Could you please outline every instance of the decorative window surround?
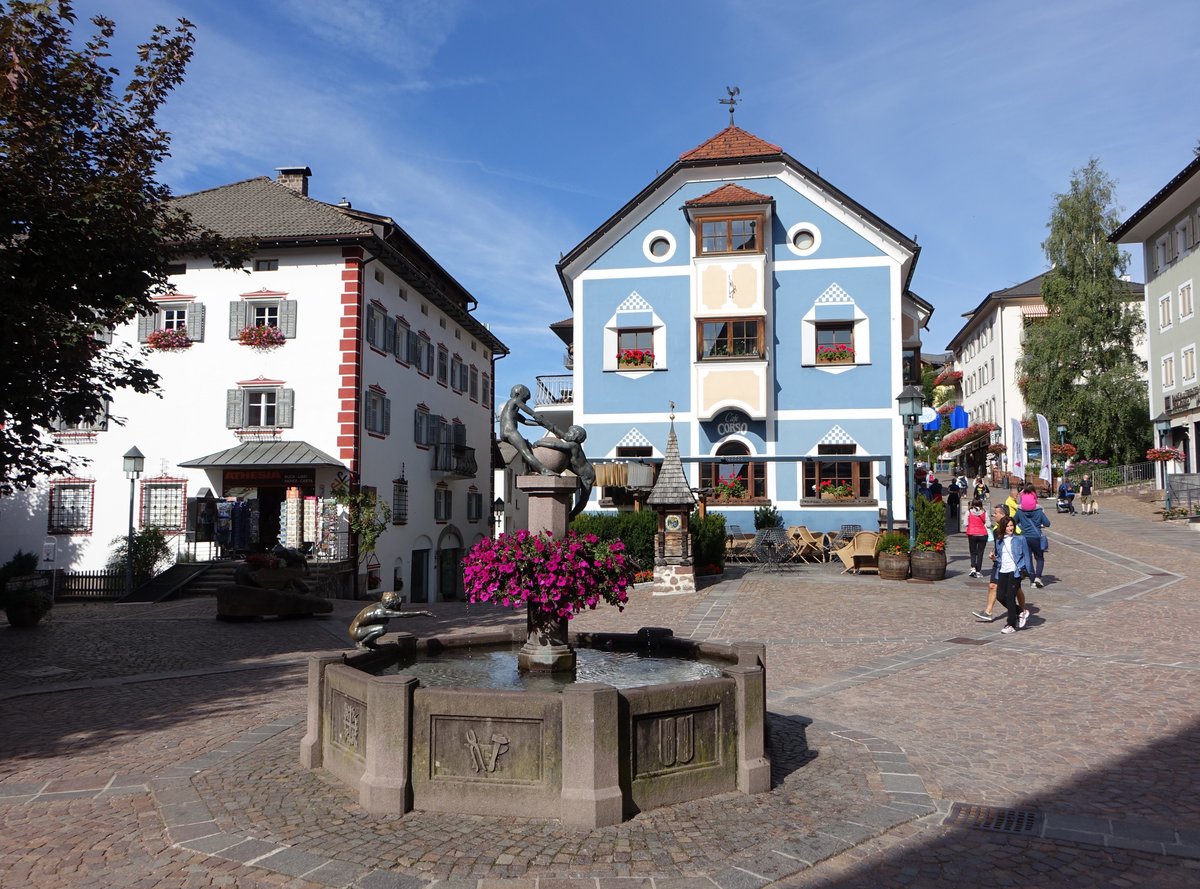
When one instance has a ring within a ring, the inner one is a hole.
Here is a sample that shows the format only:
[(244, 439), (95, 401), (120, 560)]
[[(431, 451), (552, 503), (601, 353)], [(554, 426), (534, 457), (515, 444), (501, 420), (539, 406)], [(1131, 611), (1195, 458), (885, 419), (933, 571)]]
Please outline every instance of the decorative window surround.
[(94, 492), (95, 481), (91, 479), (74, 478), (52, 480), (49, 485), (49, 505), (47, 531), (52, 534), (87, 535), (93, 532)]
[[(826, 373), (837, 374), (847, 372), (857, 366), (871, 364), (870, 319), (856, 304), (852, 296), (834, 282), (815, 301), (813, 305), (803, 317), (801, 329), (801, 364)], [(847, 323), (853, 325), (854, 356), (852, 361), (841, 364), (830, 364), (817, 361), (817, 331), (822, 324)]]
[[(604, 352), (603, 371), (616, 372), (631, 378), (638, 378), (654, 371), (666, 370), (666, 325), (646, 300), (634, 290), (629, 296), (618, 305), (616, 311), (605, 324), (603, 336), (603, 348)], [(620, 335), (623, 330), (647, 330), (651, 332), (652, 348), (655, 358), (653, 367), (621, 368), (618, 356), (620, 345)]]
[(648, 261), (658, 264), (668, 262), (674, 257), (677, 247), (676, 238), (669, 232), (661, 229), (650, 232), (643, 241), (642, 247), (643, 253)]
[(197, 302), (194, 296), (182, 294), (172, 294), (168, 297), (159, 297), (154, 299), (157, 311), (154, 315), (138, 316), (138, 342), (148, 343), (151, 333), (164, 330), (185, 329), (189, 340), (194, 343), (203, 341), (205, 333), (205, 307), (203, 303)]
[(141, 481), (141, 506), (139, 511), (141, 528), (156, 527), (167, 533), (178, 534), (184, 532), (187, 482), (184, 478), (162, 476)]
[(294, 420), (294, 390), (285, 388), (282, 381), (260, 378), (253, 380), (237, 382), (237, 388), (227, 390), (227, 408), (226, 427), (237, 430), (237, 435), (249, 438), (278, 438), (281, 428), (292, 428)]
[(297, 328), (297, 301), (287, 299), (287, 292), (264, 290), (241, 294), (239, 300), (230, 302), (229, 331), (229, 339), (238, 340), (242, 330), (254, 326), (274, 326), (279, 328), (286, 339), (296, 338)]
[(391, 401), (386, 396), (386, 391), (376, 385), (371, 385), (364, 393), (363, 413), (364, 417), (364, 427), (370, 435), (384, 437), (390, 434), (391, 416)]

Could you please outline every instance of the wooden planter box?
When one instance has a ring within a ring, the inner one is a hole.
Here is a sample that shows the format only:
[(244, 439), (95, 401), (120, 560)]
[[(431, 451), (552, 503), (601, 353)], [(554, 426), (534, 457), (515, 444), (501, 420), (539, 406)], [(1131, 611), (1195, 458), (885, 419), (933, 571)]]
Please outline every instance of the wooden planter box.
[(884, 553), (879, 553), (877, 557), (880, 579), (903, 581), (908, 579), (910, 564), (909, 554)]
[(911, 571), (913, 579), (920, 580), (939, 581), (945, 579), (946, 567), (946, 557), (945, 552), (915, 551), (910, 554)]

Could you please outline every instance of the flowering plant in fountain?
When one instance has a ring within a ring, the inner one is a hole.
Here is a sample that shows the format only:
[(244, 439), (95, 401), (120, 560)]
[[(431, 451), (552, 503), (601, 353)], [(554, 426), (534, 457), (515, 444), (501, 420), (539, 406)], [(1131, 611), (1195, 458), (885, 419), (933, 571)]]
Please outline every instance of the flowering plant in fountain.
[(564, 538), (555, 538), (547, 532), (538, 536), (521, 529), (514, 533), (482, 540), (473, 547), (463, 562), (465, 592), (472, 603), (493, 602), (512, 608), (529, 607), (549, 615), (568, 618), (586, 609), (595, 609), (602, 601), (623, 610), (634, 573), (633, 568), (624, 555), (625, 547), (621, 540), (603, 541), (593, 535), (579, 535), (570, 531)]

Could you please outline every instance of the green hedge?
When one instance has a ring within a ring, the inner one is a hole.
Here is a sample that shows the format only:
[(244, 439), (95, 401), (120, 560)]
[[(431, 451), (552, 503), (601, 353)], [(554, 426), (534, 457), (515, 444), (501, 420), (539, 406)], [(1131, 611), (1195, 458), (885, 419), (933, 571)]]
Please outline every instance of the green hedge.
[[(654, 541), (657, 524), (657, 515), (654, 511), (644, 510), (640, 512), (600, 513), (582, 513), (572, 522), (571, 529), (578, 533), (590, 533), (603, 540), (623, 540), (630, 557), (644, 570), (652, 570), (654, 563)], [(690, 518), (691, 541), (694, 564), (700, 567), (715, 565), (723, 569), (726, 542), (725, 519), (721, 513), (710, 513), (702, 521), (694, 511)]]

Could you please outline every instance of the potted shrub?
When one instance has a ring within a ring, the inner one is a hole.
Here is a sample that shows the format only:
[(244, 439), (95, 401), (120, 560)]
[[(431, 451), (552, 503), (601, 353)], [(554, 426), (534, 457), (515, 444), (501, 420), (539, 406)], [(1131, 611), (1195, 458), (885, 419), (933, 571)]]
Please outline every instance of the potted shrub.
[(14, 557), (0, 567), (0, 600), (10, 627), (25, 628), (36, 626), (53, 605), (52, 600), (46, 589), (46, 580), (37, 574), (38, 558), (36, 554), (18, 550)]
[(904, 580), (908, 578), (910, 563), (908, 534), (897, 531), (890, 531), (880, 534), (876, 544), (876, 552), (880, 578), (890, 580)]
[(945, 536), (945, 504), (932, 502), (923, 497), (917, 497), (915, 503), (915, 545), (909, 557), (913, 579), (940, 580), (944, 579), (946, 570)]
[(769, 504), (755, 508), (754, 521), (755, 531), (770, 528), (782, 527), (783, 523), (782, 517), (775, 506)]

